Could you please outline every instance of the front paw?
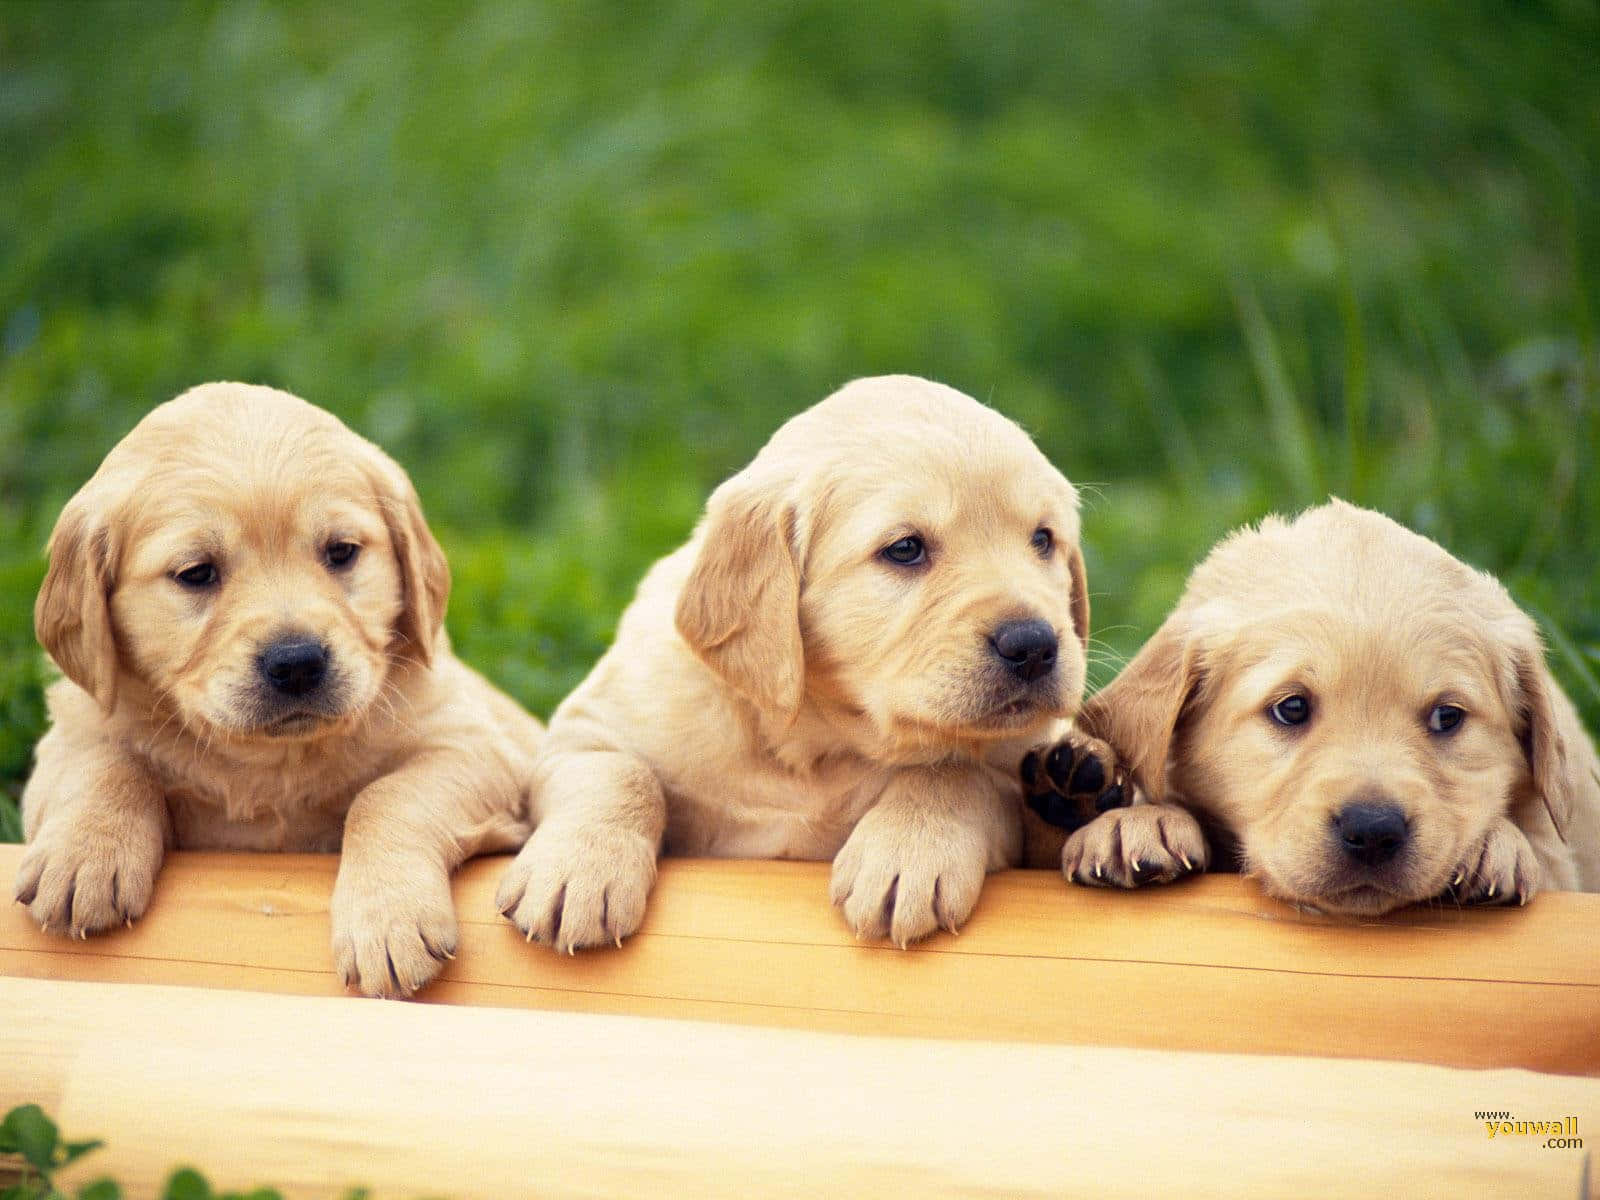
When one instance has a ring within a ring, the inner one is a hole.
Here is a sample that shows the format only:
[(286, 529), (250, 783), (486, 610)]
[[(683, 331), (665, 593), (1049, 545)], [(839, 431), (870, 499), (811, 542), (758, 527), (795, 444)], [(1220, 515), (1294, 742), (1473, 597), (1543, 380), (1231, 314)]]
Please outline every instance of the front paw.
[(902, 948), (941, 929), (955, 933), (975, 906), (983, 885), (988, 859), (982, 835), (950, 819), (904, 822), (880, 809), (872, 809), (862, 818), (834, 860), (829, 894), (858, 938), (888, 938)]
[(1152, 883), (1165, 883), (1205, 869), (1209, 860), (1209, 848), (1197, 819), (1185, 809), (1170, 805), (1146, 803), (1108, 811), (1071, 835), (1062, 848), (1062, 871), (1071, 882), (1093, 886), (1132, 888)]
[(163, 856), (163, 839), (159, 826), (147, 828), (136, 821), (111, 831), (74, 825), (63, 828), (46, 824), (25, 851), (16, 876), (14, 895), (43, 929), (81, 938), (120, 925), (129, 925), (147, 910)]
[(1461, 904), (1525, 904), (1537, 891), (1541, 882), (1541, 873), (1537, 858), (1525, 835), (1506, 818), (1497, 818), (1481, 843), (1471, 849), (1453, 871), (1445, 897)]
[(445, 962), (453, 958), (458, 942), (458, 928), (451, 898), (448, 876), (437, 867), (419, 863), (411, 873), (397, 872), (391, 865), (379, 879), (371, 868), (355, 867), (347, 860), (341, 864), (331, 904), (332, 946), (336, 969), (347, 986), (356, 986), (365, 995), (389, 998), (407, 998), (433, 979)]
[(632, 831), (596, 825), (579, 828), (540, 826), (509, 868), (497, 892), (496, 907), (530, 940), (534, 940), (570, 954), (581, 948), (620, 943), (640, 926), (656, 873), (656, 849), (648, 839)]
[(1108, 743), (1075, 730), (1056, 743), (1030, 750), (1021, 761), (1020, 774), (1027, 805), (1045, 822), (1073, 833), (1093, 821), (1098, 815), (1133, 804), (1143, 797)]

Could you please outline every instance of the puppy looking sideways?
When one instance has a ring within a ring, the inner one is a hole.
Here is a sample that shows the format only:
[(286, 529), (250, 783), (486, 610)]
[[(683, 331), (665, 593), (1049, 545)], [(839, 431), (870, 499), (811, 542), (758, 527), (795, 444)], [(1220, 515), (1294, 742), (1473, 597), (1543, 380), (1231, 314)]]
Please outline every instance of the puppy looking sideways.
[[(1370, 916), (1418, 902), (1525, 903), (1539, 887), (1600, 891), (1600, 764), (1573, 707), (1549, 673), (1536, 627), (1497, 581), (1384, 516), (1335, 501), (1289, 521), (1273, 518), (1229, 536), (1196, 568), (1176, 609), (1122, 673), (1084, 707), (1079, 729), (1106, 739), (1092, 750), (1114, 776), (1126, 769), (1159, 804), (1138, 803), (1097, 818), (1065, 839), (1062, 867), (1077, 882), (1126, 886), (1175, 877), (1206, 863), (1207, 842), (1278, 898), (1331, 914)], [(1065, 790), (1056, 777), (1086, 739), (1076, 734), (1029, 772), (1035, 789)]]
[(536, 831), (502, 883), (497, 903), (522, 932), (562, 951), (620, 941), (640, 925), (661, 848), (676, 854), (833, 860), (832, 896), (857, 934), (904, 944), (963, 922), (975, 906), (986, 871), (1017, 863), (1023, 846), (1015, 765), (1023, 749), (1076, 710), (1083, 684), (1088, 617), (1076, 491), (1015, 424), (957, 391), (912, 376), (858, 380), (782, 426), (749, 466), (716, 490), (691, 541), (652, 567), (622, 619), (613, 646), (555, 714), (535, 773)]
[(442, 622), (451, 579), (443, 554), (426, 526), (412, 485), (395, 462), (319, 408), (271, 388), (221, 382), (198, 387), (148, 413), (66, 506), (51, 537), (48, 572), (36, 606), (37, 636), (66, 676), (47, 693), (52, 724), (23, 797), (26, 848), (15, 893), (44, 927), (80, 936), (130, 922), (146, 910), (165, 849), (342, 851), (331, 911), (335, 968), (369, 995), (407, 995), (431, 980), (457, 943), (448, 875), (465, 857), (522, 845), (531, 754), (542, 734), (539, 724), (452, 656)]

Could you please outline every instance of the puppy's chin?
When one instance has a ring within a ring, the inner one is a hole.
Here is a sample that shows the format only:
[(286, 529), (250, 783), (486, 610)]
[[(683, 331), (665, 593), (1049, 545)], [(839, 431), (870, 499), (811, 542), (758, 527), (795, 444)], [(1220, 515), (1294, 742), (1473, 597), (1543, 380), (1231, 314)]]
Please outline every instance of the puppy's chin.
[(1039, 698), (1023, 697), (997, 706), (959, 725), (959, 729), (966, 735), (994, 739), (1004, 739), (1026, 735), (1043, 729), (1054, 720), (1070, 717), (1074, 713), (1057, 702), (1041, 703)]
[(1376, 885), (1358, 884), (1345, 890), (1325, 895), (1301, 898), (1295, 901), (1300, 906), (1326, 915), (1338, 917), (1366, 917), (1383, 915), (1417, 902), (1416, 898), (1403, 894), (1398, 894)]
[(354, 721), (351, 713), (327, 714), (301, 711), (289, 713), (267, 721), (246, 732), (251, 735), (278, 740), (310, 740), (339, 732)]
[(1300, 872), (1275, 869), (1272, 865), (1256, 861), (1246, 873), (1255, 877), (1269, 895), (1303, 909), (1334, 917), (1376, 917), (1428, 900), (1441, 889), (1419, 893), (1414, 884), (1419, 875), (1414, 866), (1368, 874), (1349, 869), (1342, 864), (1319, 864), (1323, 869)]
[(976, 732), (985, 732), (996, 738), (1007, 738), (1033, 732), (1054, 720), (1069, 718), (1075, 714), (1077, 705), (1066, 701), (1059, 674), (1035, 684), (994, 688), (991, 694), (978, 698), (962, 723)]
[(1025, 737), (1044, 730), (1052, 721), (1072, 716), (1076, 709), (1063, 703), (1057, 688), (1037, 688), (983, 697), (954, 708), (942, 708), (932, 711), (911, 710), (893, 713), (890, 723), (894, 728), (912, 733), (924, 742), (936, 740), (952, 743), (983, 743)]
[(378, 688), (365, 695), (356, 695), (347, 682), (339, 682), (311, 696), (292, 699), (265, 693), (253, 685), (203, 694), (188, 704), (179, 696), (181, 725), (205, 741), (220, 739), (285, 744), (308, 742), (348, 733), (361, 722), (377, 700)]
[(307, 709), (269, 711), (249, 709), (207, 713), (188, 727), (202, 724), (229, 739), (257, 740), (281, 743), (307, 742), (346, 732), (360, 720), (362, 712), (345, 709), (330, 711)]

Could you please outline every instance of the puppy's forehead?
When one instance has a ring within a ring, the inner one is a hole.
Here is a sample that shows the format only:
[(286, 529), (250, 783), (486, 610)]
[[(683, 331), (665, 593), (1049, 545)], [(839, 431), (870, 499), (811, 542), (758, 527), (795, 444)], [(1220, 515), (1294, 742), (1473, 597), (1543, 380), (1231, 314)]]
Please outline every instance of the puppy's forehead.
[(333, 479), (348, 472), (367, 445), (331, 415), (285, 393), (240, 385), (222, 390), (197, 389), (153, 410), (114, 451), (157, 468), (168, 466), (198, 472), (218, 468), (236, 479), (291, 479), (300, 475)]
[(857, 380), (782, 426), (752, 464), (805, 482), (806, 490), (827, 494), (836, 504), (855, 510), (867, 507), (899, 511), (905, 520), (944, 526), (968, 516), (1034, 522), (1047, 517), (1064, 526), (1057, 533), (1077, 538), (1077, 492), (1016, 423), (952, 388), (912, 376), (890, 376)]
[(1243, 620), (1320, 605), (1372, 625), (1410, 627), (1426, 622), (1488, 625), (1526, 621), (1501, 584), (1456, 559), (1440, 546), (1383, 515), (1336, 501), (1307, 511), (1292, 522), (1273, 518), (1229, 536), (1193, 571), (1185, 596), (1189, 608), (1223, 613), (1232, 605)]
[(203, 509), (275, 502), (278, 506), (326, 503), (338, 498), (355, 500), (372, 495), (363, 468), (374, 449), (330, 414), (290, 394), (255, 385), (220, 383), (200, 386), (152, 410), (108, 455), (96, 477), (119, 484), (147, 512), (168, 504), (176, 521), (185, 505)]
[(1307, 688), (1323, 697), (1340, 697), (1375, 707), (1391, 702), (1407, 705), (1447, 695), (1482, 707), (1496, 695), (1497, 658), (1490, 629), (1421, 614), (1411, 623), (1375, 623), (1362, 619), (1361, 613), (1314, 605), (1257, 619), (1243, 618), (1229, 631), (1218, 623), (1230, 619), (1219, 612), (1212, 616), (1213, 662), (1233, 674), (1240, 697), (1251, 703), (1263, 702), (1287, 685)]
[(248, 544), (266, 550), (281, 550), (307, 538), (327, 536), (375, 536), (384, 526), (365, 467), (372, 449), (329, 414), (286, 393), (243, 384), (215, 384), (199, 387), (153, 410), (108, 456), (101, 472), (119, 480), (127, 497), (127, 529), (142, 561), (199, 552), (220, 553)]
[(965, 450), (979, 456), (1039, 454), (1025, 432), (1011, 420), (951, 387), (911, 376), (887, 376), (856, 380), (790, 420), (776, 432), (762, 454), (786, 455), (828, 453), (859, 455), (871, 452), (940, 455)]
[(170, 569), (166, 561), (197, 556), (228, 557), (246, 549), (271, 554), (284, 554), (335, 537), (377, 541), (384, 537), (384, 522), (369, 501), (365, 501), (349, 486), (286, 486), (276, 480), (266, 485), (235, 479), (224, 489), (216, 478), (197, 476), (182, 480), (183, 487), (152, 488), (147, 496), (133, 504), (128, 526), (130, 549), (138, 562), (157, 570)]
[(1040, 524), (1050, 525), (1060, 539), (1074, 543), (1079, 535), (1075, 493), (1054, 472), (1018, 470), (1018, 464), (994, 465), (958, 459), (944, 459), (911, 464), (888, 461), (878, 470), (839, 470), (819, 492), (827, 497), (826, 511), (819, 514), (830, 523), (846, 521), (877, 533), (903, 524), (905, 531), (932, 535), (968, 527), (997, 530), (1014, 527), (1030, 531)]

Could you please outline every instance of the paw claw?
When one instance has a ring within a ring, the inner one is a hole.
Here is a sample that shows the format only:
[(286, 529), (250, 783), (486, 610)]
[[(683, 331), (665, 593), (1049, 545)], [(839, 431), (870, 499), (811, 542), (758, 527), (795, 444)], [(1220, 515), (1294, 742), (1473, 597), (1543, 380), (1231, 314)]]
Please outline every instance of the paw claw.
[(619, 944), (641, 924), (656, 870), (655, 846), (644, 836), (631, 830), (603, 824), (540, 828), (520, 852), (505, 876), (499, 893), (509, 920), (526, 935), (526, 941), (547, 945), (557, 953), (575, 956), (578, 949)]
[(1073, 731), (1052, 746), (1030, 750), (1018, 765), (1028, 805), (1045, 823), (1073, 833), (1101, 813), (1139, 802), (1138, 787), (1128, 778), (1112, 748), (1104, 741)]
[(1107, 811), (1068, 837), (1062, 849), (1063, 872), (1076, 883), (1131, 888), (1169, 881), (1205, 868), (1208, 856), (1204, 835), (1196, 819), (1185, 810), (1173, 806), (1137, 803)]
[(858, 940), (885, 939), (902, 950), (942, 929), (953, 933), (976, 905), (985, 875), (986, 854), (981, 832), (957, 821), (909, 822), (896, 810), (877, 807), (865, 814), (834, 859), (829, 894), (843, 898), (841, 913)]
[(1524, 833), (1503, 816), (1492, 823), (1475, 852), (1467, 854), (1467, 861), (1476, 865), (1457, 865), (1446, 892), (1449, 898), (1462, 905), (1515, 903), (1522, 907), (1537, 892), (1540, 880), (1540, 870), (1537, 858)]

